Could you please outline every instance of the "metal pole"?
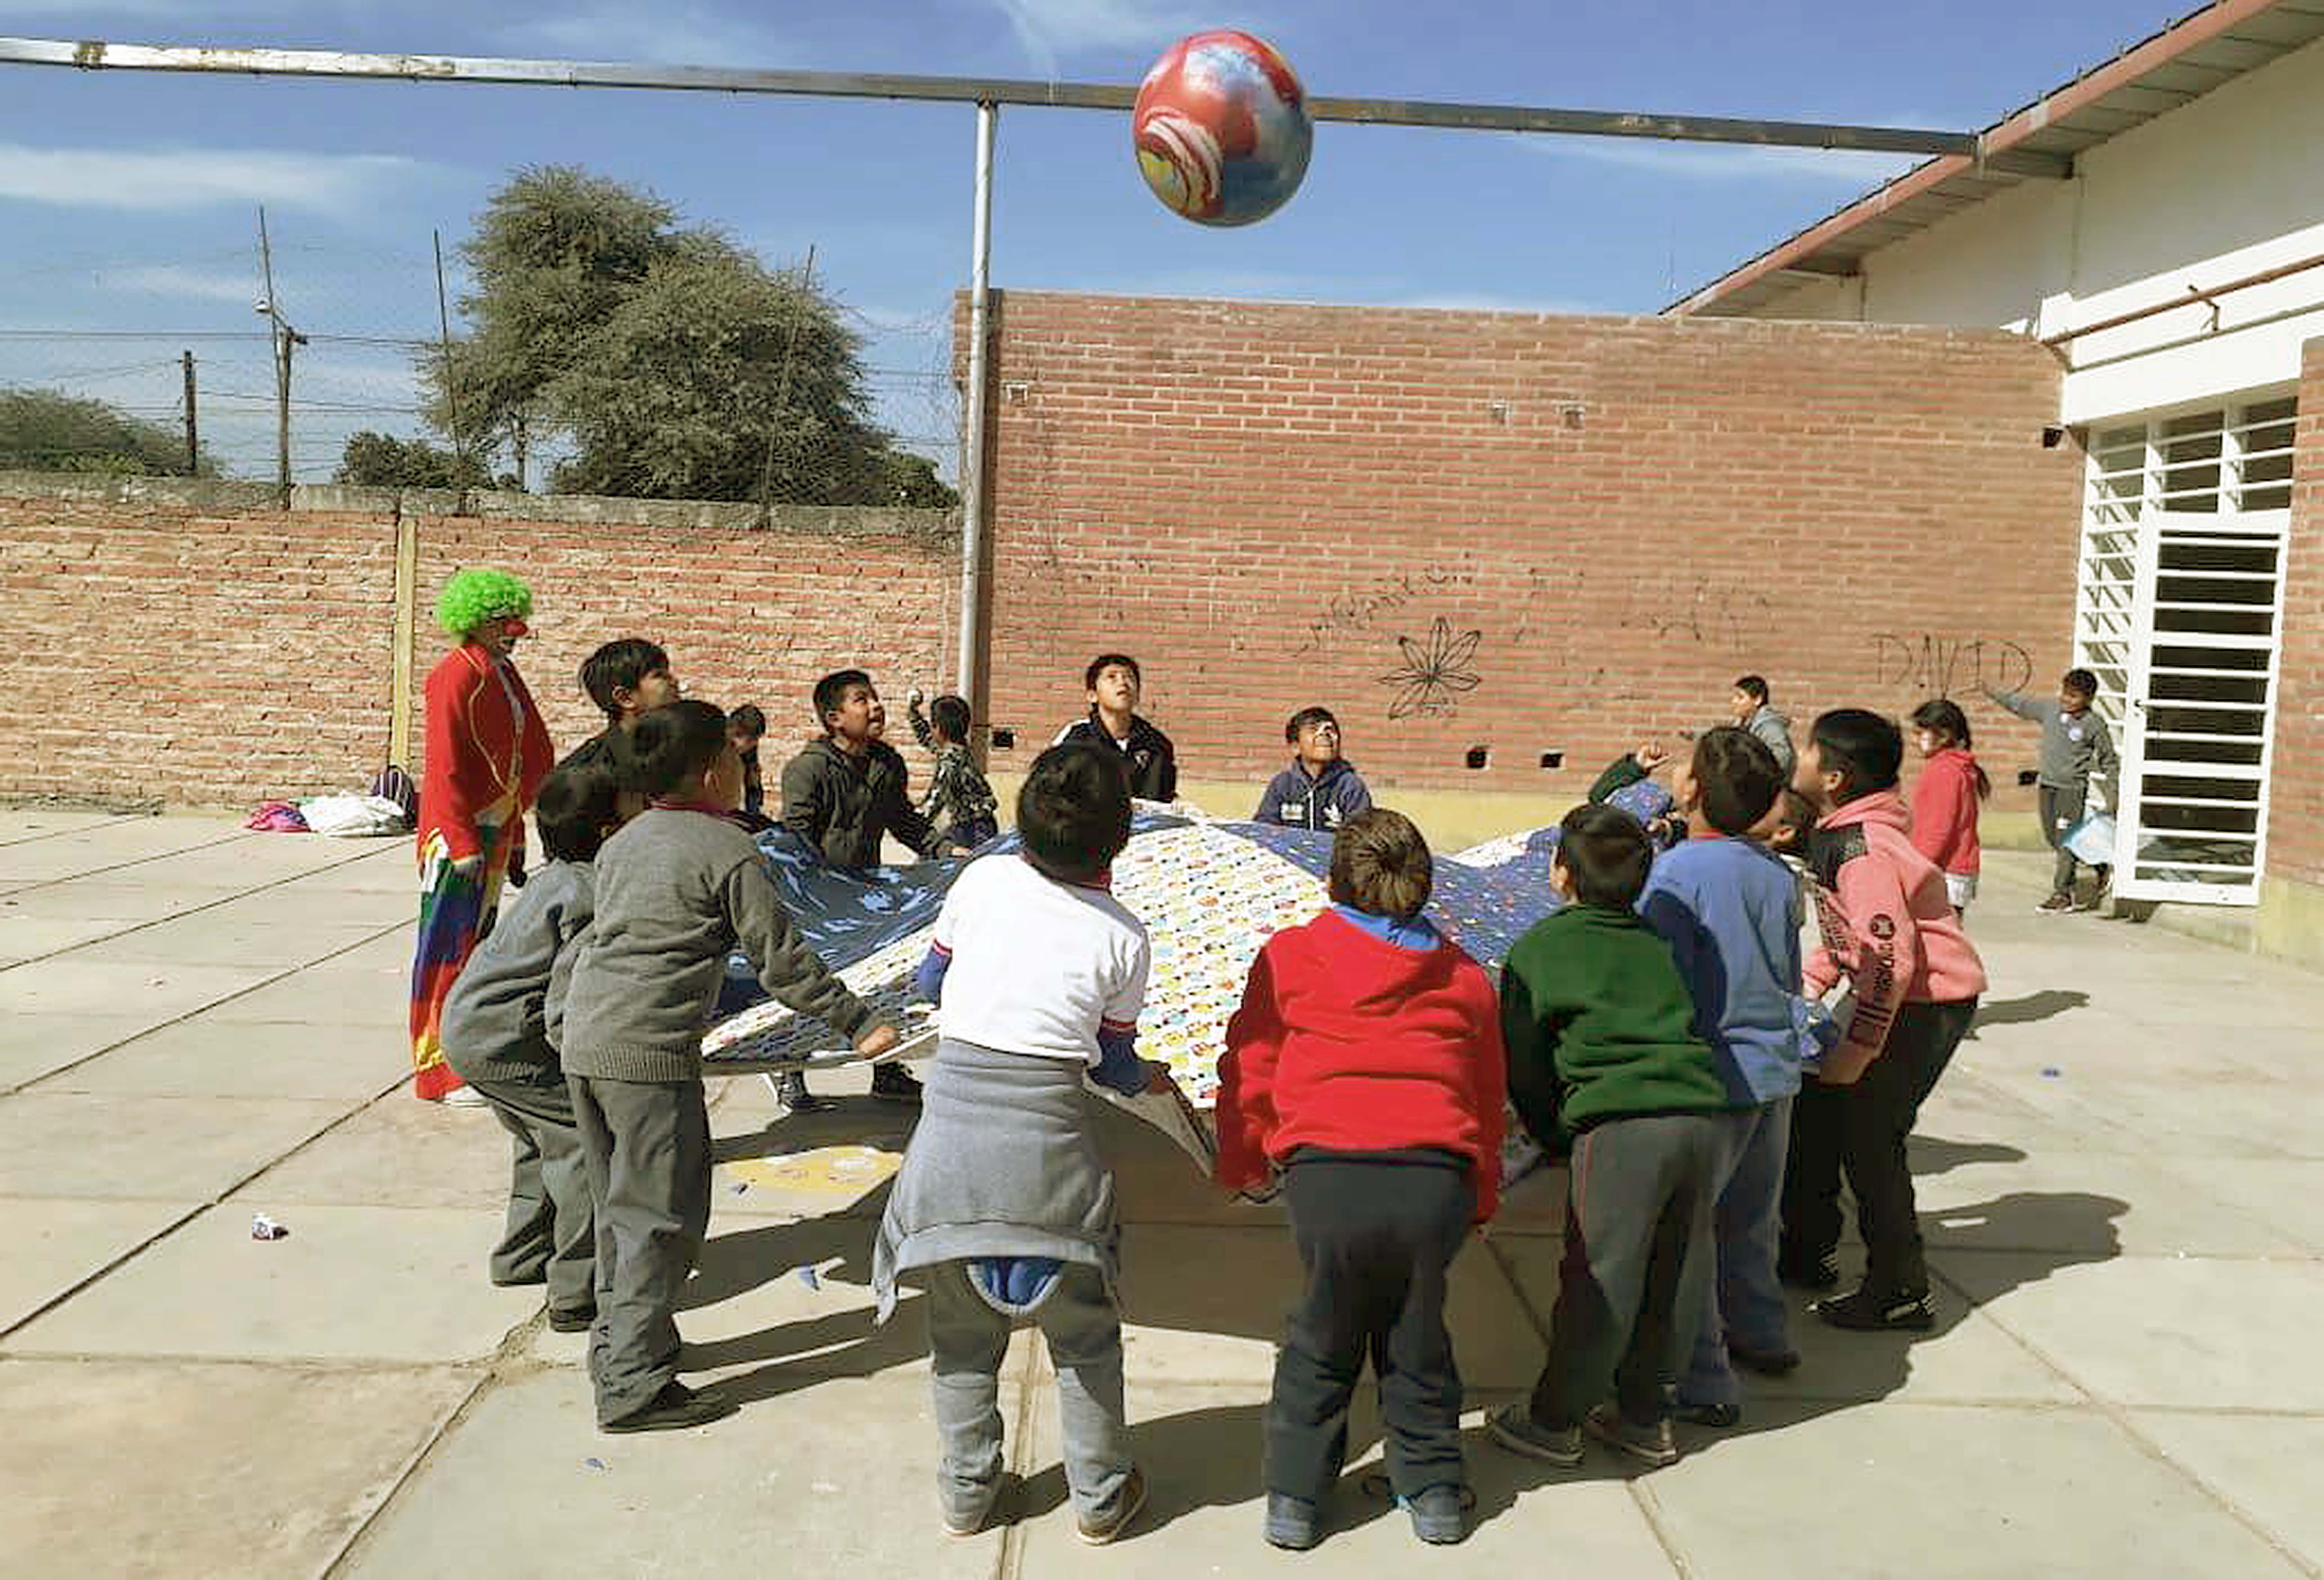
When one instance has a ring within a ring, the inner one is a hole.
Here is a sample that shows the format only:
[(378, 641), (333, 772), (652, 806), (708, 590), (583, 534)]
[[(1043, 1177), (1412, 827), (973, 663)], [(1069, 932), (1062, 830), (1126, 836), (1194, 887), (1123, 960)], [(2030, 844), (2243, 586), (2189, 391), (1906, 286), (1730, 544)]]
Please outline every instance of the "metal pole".
[[(1013, 79), (719, 68), (650, 63), (203, 46), (156, 46), (106, 41), (0, 37), (0, 62), (79, 69), (313, 77), (927, 100), (1113, 111), (1130, 110), (1137, 89), (1128, 85)], [(2013, 149), (1988, 151), (1978, 133), (1930, 129), (1548, 107), (1316, 96), (1306, 101), (1315, 120), (1467, 130), (1608, 136), (1964, 156), (2014, 173), (2062, 178), (2071, 173), (2070, 159)]]
[(193, 353), (189, 349), (182, 353), (183, 394), (187, 476), (199, 475), (198, 434), (196, 363)]
[(984, 682), (986, 635), (983, 618), (982, 528), (989, 491), (986, 472), (989, 369), (989, 317), (991, 187), (998, 105), (988, 100), (977, 106), (970, 326), (962, 477), (962, 574), (956, 684), (978, 719), (988, 717), (978, 691)]

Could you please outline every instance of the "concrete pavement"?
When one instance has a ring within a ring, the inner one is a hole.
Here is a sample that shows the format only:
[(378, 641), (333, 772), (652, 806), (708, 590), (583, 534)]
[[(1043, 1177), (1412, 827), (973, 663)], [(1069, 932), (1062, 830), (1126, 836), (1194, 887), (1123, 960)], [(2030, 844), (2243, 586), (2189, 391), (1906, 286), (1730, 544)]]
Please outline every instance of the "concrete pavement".
[[(811, 1121), (778, 1121), (761, 1082), (713, 1083), (721, 1161), (712, 1242), (682, 1318), (695, 1381), (715, 1378), (746, 1402), (737, 1417), (687, 1435), (610, 1439), (593, 1431), (577, 1340), (545, 1332), (537, 1291), (493, 1290), (483, 1274), (507, 1167), (503, 1134), (487, 1114), (421, 1106), (405, 1095), (401, 1031), (414, 894), (407, 845), (244, 833), (226, 819), (0, 813), (0, 1545), (12, 1572), (45, 1575), (574, 1575), (721, 1573), (1257, 1575), (1324, 1563), (1351, 1575), (1428, 1566), (1742, 1580), (1784, 1575), (2291, 1575), (2324, 1574), (2324, 1509), (2311, 1490), (2324, 1442), (2324, 1373), (2306, 1363), (2324, 1291), (2324, 979), (2171, 934), (2090, 917), (2038, 918), (1998, 856), (1971, 923), (1995, 978), (1980, 1027), (1928, 1107), (1915, 1154), (1944, 1320), (1917, 1340), (1797, 1329), (1808, 1362), (1793, 1380), (1753, 1383), (1741, 1428), (1686, 1433), (1678, 1465), (1632, 1478), (1605, 1457), (1548, 1474), (1471, 1436), (1480, 1528), (1464, 1548), (1425, 1550), (1362, 1482), (1379, 1459), (1373, 1415), (1361, 1411), (1334, 1533), (1314, 1559), (1272, 1553), (1257, 1538), (1259, 1407), (1295, 1265), (1277, 1214), (1220, 1200), (1164, 1142), (1124, 1120), (1107, 1132), (1122, 1178), (1130, 1402), (1153, 1501), (1130, 1539), (1097, 1553), (1072, 1539), (1046, 1358), (1021, 1335), (1008, 1381), (1013, 1461), (1028, 1478), (1019, 1521), (966, 1542), (940, 1534), (918, 1314), (874, 1327), (866, 1290), (871, 1228), (909, 1117), (858, 1095)], [(1562, 1175), (1534, 1179), (1456, 1267), (1451, 1316), (1476, 1411), (1529, 1382), (1554, 1285)], [(254, 1212), (289, 1226), (286, 1240), (250, 1239)], [(860, 1073), (818, 1079), (860, 1095)]]

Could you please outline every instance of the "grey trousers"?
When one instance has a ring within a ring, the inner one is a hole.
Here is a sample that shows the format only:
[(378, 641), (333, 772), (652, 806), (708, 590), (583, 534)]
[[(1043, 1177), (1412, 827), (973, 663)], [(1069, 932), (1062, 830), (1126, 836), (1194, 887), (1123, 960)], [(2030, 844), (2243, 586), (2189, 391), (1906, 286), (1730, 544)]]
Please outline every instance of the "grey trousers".
[(2043, 785), (2038, 787), (2037, 799), (2045, 841), (2054, 850), (2053, 892), (2070, 895), (2074, 890), (2081, 863), (2064, 844), (2065, 836), (2084, 816), (2088, 800), (2088, 787), (2070, 788)]
[(549, 1071), (547, 1079), (529, 1081), (469, 1079), (468, 1084), (485, 1099), (512, 1140), (512, 1177), (504, 1234), (490, 1258), (489, 1273), (494, 1284), (545, 1283), (549, 1309), (567, 1313), (592, 1309), (595, 1304), (595, 1227), (590, 1186), (570, 1092), (563, 1078)]
[(1102, 1274), (1097, 1268), (1071, 1263), (1062, 1267), (1040, 1300), (1023, 1314), (998, 1309), (972, 1281), (965, 1262), (951, 1261), (929, 1266), (926, 1275), (934, 1410), (944, 1450), (937, 1486), (946, 1517), (965, 1522), (989, 1507), (1002, 1471), (1003, 1421), (999, 1404), (999, 1374), (1018, 1315), (1029, 1315), (1044, 1335), (1056, 1375), (1065, 1475), (1075, 1511), (1084, 1521), (1104, 1516), (1118, 1500), (1132, 1467), (1127, 1433), (1120, 1317)]
[(588, 1358), (601, 1425), (642, 1410), (676, 1376), (679, 1343), (674, 1311), (704, 1242), (710, 1215), (712, 1143), (701, 1082), (641, 1083), (573, 1076), (567, 1077), (595, 1210), (596, 1318)]
[(1606, 1121), (1582, 1134), (1572, 1153), (1561, 1281), (1554, 1310), (1547, 1359), (1532, 1397), (1531, 1412), (1537, 1423), (1561, 1429), (1572, 1425), (1612, 1392), (1626, 1420), (1643, 1426), (1665, 1417), (1662, 1382), (1685, 1373), (1715, 1263), (1714, 1208), (1732, 1124), (1724, 1114), (1640, 1116)]

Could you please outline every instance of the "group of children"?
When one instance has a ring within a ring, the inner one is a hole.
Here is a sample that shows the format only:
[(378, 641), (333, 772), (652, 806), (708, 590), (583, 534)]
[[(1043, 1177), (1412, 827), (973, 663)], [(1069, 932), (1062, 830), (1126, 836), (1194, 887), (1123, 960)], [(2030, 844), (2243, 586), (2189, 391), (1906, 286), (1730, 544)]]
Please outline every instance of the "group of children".
[[(1389, 1482), (1423, 1541), (1462, 1540), (1471, 1504), (1459, 1430), (1462, 1382), (1443, 1314), (1451, 1261), (1497, 1206), (1504, 1104), (1571, 1167), (1561, 1281), (1545, 1362), (1531, 1397), (1489, 1418), (1496, 1443), (1554, 1465), (1580, 1464), (1587, 1437), (1646, 1465), (1674, 1460), (1673, 1416), (1719, 1427), (1740, 1419), (1736, 1368), (1780, 1374), (1798, 1366), (1780, 1284), (1836, 1288), (1842, 1180), (1854, 1195), (1868, 1261), (1862, 1283), (1812, 1308), (1840, 1328), (1925, 1330), (1933, 1321), (1904, 1146), (1916, 1116), (1969, 1027), (1986, 980), (1961, 925), (1984, 781), (1957, 707), (1931, 703), (1913, 718), (1928, 768), (1917, 819), (1899, 795), (1903, 733), (1863, 709), (1823, 713), (1796, 752), (1761, 683), (1676, 766), (1660, 842), (1637, 815), (1595, 798), (1564, 817), (1551, 873), (1564, 905), (1512, 949), (1499, 984), (1425, 919), (1434, 858), (1409, 819), (1372, 806), (1327, 710), (1304, 709), (1285, 730), (1297, 755), (1259, 809), (1277, 822), (1333, 831), (1325, 913), (1267, 941), (1228, 1030), (1217, 1107), (1218, 1183), (1242, 1193), (1281, 1190), (1307, 1286), (1286, 1328), (1265, 1422), (1265, 1539), (1295, 1550), (1320, 1541), (1348, 1445), (1348, 1410), (1368, 1359), (1379, 1381)], [(696, 1426), (733, 1408), (678, 1382), (675, 1309), (708, 1224), (712, 1163), (697, 1040), (729, 952), (740, 948), (778, 1000), (825, 1021), (876, 1061), (899, 1040), (799, 940), (752, 838), (761, 717), (683, 698), (658, 647), (612, 643), (582, 670), (609, 727), (549, 774), (535, 814), (549, 858), (478, 949), (446, 1009), (446, 1052), (510, 1130), (517, 1161), (495, 1281), (546, 1283), (550, 1326), (587, 1331), (598, 1424), (613, 1433)], [(1034, 762), (1016, 802), (1020, 853), (973, 863), (949, 889), (917, 987), (943, 1011), (917, 1130), (881, 1221), (872, 1280), (883, 1321), (907, 1272), (926, 1286), (944, 1527), (969, 1536), (1007, 1514), (998, 1374), (1015, 1323), (1038, 1325), (1057, 1373), (1065, 1474), (1081, 1537), (1105, 1543), (1130, 1527), (1147, 1494), (1124, 1414), (1115, 1188), (1082, 1097), (1084, 1078), (1123, 1095), (1169, 1091), (1168, 1073), (1135, 1052), (1151, 952), (1144, 927), (1107, 889), (1137, 799), (1176, 796), (1176, 752), (1139, 713), (1136, 661), (1105, 655), (1084, 675), (1092, 711)], [(914, 806), (870, 676), (849, 669), (819, 682), (812, 702), (824, 735), (783, 769), (781, 820), (832, 862), (869, 866), (888, 832), (926, 855), (960, 853), (991, 837), (998, 806), (966, 751), (966, 705), (943, 696), (911, 722), (936, 755), (941, 793)], [(1803, 959), (1802, 879), (1770, 844), (1794, 850), (1813, 892), (1822, 945)], [(1845, 981), (1853, 993), (1838, 1024), (1818, 1002)], [(1627, 759), (1636, 780), (1660, 765), (1651, 744)]]

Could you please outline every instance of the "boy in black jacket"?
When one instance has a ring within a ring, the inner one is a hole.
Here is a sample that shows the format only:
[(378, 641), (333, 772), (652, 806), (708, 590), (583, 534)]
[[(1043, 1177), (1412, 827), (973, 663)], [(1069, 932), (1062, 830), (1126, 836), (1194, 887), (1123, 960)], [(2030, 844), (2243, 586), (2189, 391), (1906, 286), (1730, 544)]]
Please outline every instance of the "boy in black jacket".
[(1176, 800), (1177, 772), (1173, 744), (1168, 737), (1135, 712), (1142, 693), (1142, 674), (1135, 658), (1124, 654), (1102, 654), (1092, 661), (1085, 671), (1085, 686), (1090, 710), (1088, 715), (1062, 730), (1053, 745), (1082, 740), (1120, 751), (1134, 798), (1166, 803)]
[[(813, 708), (825, 734), (786, 765), (781, 776), (782, 822), (835, 866), (860, 869), (879, 865), (881, 839), (890, 831), (923, 858), (967, 855), (967, 850), (942, 838), (910, 802), (904, 758), (883, 739), (887, 717), (875, 687), (864, 670), (846, 669), (825, 675), (814, 687)], [(900, 1101), (918, 1101), (919, 1083), (897, 1065), (881, 1065), (873, 1070), (872, 1096)], [(802, 1073), (793, 1070), (777, 1076), (777, 1098), (788, 1112), (809, 1112), (825, 1106), (807, 1090)]]

